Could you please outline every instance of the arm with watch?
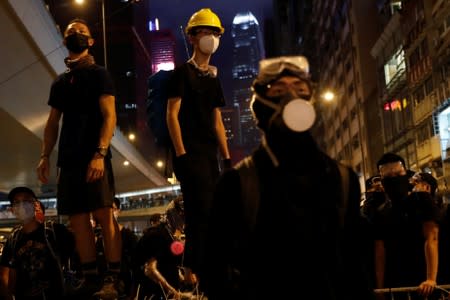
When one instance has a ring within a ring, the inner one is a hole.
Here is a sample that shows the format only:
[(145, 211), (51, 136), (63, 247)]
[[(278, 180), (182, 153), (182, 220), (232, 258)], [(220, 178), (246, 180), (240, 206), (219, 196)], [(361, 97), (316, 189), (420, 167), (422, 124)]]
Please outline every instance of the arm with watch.
[(109, 147), (116, 125), (115, 100), (115, 96), (103, 94), (99, 99), (100, 107), (103, 118), (103, 122), (102, 126), (100, 130), (100, 136), (97, 148), (88, 166), (86, 177), (86, 182), (93, 182), (103, 177), (104, 171), (104, 157), (107, 155)]

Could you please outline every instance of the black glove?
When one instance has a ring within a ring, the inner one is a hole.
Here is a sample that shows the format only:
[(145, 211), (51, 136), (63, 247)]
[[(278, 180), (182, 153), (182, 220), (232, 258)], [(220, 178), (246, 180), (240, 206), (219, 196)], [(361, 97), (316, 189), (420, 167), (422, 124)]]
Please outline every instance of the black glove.
[(223, 159), (222, 161), (223, 169), (224, 171), (228, 170), (232, 168), (232, 163), (230, 158), (226, 158), (228, 159)]

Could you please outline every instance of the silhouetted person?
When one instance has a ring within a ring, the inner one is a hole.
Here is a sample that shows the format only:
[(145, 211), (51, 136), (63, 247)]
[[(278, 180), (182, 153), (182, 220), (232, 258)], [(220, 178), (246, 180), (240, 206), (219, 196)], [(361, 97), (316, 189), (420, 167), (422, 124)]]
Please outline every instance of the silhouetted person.
[[(118, 298), (117, 277), (120, 271), (121, 243), (118, 225), (113, 216), (112, 207), (114, 195), (114, 180), (111, 159), (110, 144), (116, 125), (115, 101), (113, 83), (106, 69), (96, 64), (89, 51), (94, 42), (87, 24), (83, 20), (75, 19), (69, 23), (64, 32), (64, 43), (70, 54), (65, 60), (68, 70), (56, 78), (51, 87), (48, 103), (51, 108), (45, 128), (40, 162), (37, 169), (39, 180), (47, 184), (49, 175), (49, 157), (59, 136), (59, 141), (57, 165), (59, 169), (57, 188), (57, 204), (58, 214), (69, 216), (70, 225), (75, 235), (77, 248), (87, 285), (94, 289), (98, 276), (94, 236), (90, 222), (91, 212), (102, 227), (108, 265), (108, 271), (103, 278), (102, 286), (96, 296), (106, 299), (114, 299)], [(62, 117), (62, 127), (59, 133), (59, 124)]]

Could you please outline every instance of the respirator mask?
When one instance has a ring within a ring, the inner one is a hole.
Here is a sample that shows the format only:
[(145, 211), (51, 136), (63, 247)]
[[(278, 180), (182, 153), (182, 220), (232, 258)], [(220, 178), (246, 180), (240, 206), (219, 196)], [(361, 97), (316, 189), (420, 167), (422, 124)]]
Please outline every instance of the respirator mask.
[[(301, 132), (308, 131), (314, 124), (316, 117), (315, 107), (307, 100), (294, 95), (282, 97), (279, 102), (274, 102), (266, 98), (264, 98), (255, 94), (251, 104), (253, 108), (256, 100), (274, 112), (268, 117), (267, 124), (269, 128), (277, 124), (277, 126), (282, 126), (291, 131), (296, 132)], [(256, 116), (259, 121), (262, 121), (260, 116)]]
[(211, 34), (212, 35), (207, 35), (200, 38), (199, 43), (200, 50), (204, 53), (210, 55), (210, 54), (214, 54), (218, 48), (220, 41), (219, 37), (217, 37)]

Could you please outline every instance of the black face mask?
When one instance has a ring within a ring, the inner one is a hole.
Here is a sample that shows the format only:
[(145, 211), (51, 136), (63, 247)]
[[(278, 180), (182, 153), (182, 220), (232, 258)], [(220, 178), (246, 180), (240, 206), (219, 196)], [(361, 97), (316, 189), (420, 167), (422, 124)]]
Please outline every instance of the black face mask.
[(399, 200), (401, 200), (408, 196), (408, 193), (410, 189), (409, 180), (409, 176), (407, 175), (402, 175), (404, 176), (388, 177), (382, 179), (382, 184), (386, 193), (387, 193), (390, 199), (394, 201)]
[(89, 42), (88, 44), (89, 36), (82, 34), (78, 33), (74, 33), (69, 35), (65, 38), (66, 49), (67, 48), (70, 52), (74, 53), (79, 54), (83, 52), (85, 50), (89, 48)]

